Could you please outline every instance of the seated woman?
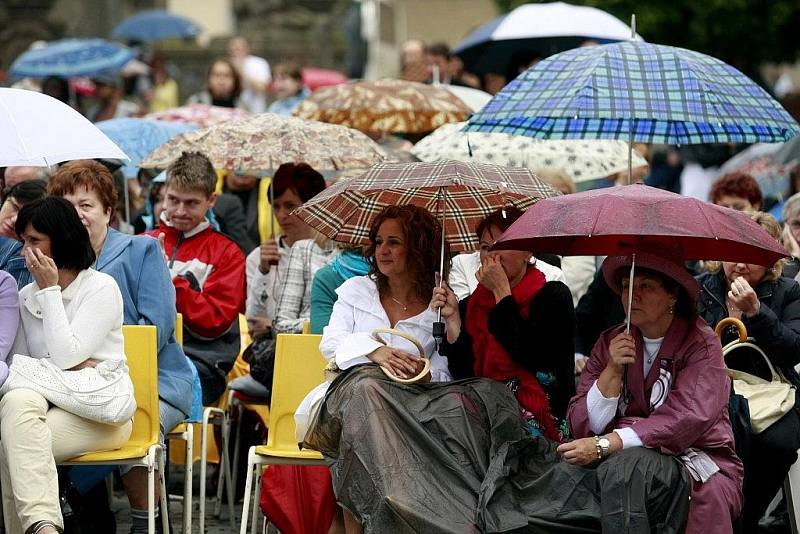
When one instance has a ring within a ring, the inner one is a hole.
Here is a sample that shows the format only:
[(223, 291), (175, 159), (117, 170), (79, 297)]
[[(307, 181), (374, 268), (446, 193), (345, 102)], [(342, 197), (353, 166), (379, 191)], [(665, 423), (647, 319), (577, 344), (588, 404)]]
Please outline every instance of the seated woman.
[(456, 378), (480, 376), (508, 383), (514, 391), (533, 435), (544, 435), (553, 440), (562, 441), (569, 435), (565, 419), (568, 402), (574, 393), (574, 313), (570, 291), (564, 283), (559, 281), (546, 282), (545, 275), (534, 265), (529, 264), (531, 253), (516, 251), (488, 251), (496, 240), (522, 212), (509, 209), (494, 212), (481, 222), (476, 229), (480, 243), (481, 266), (476, 275), (479, 284), (472, 294), (459, 302), (450, 288), (435, 288), (432, 306), (459, 310), (460, 335), (454, 344), (444, 343), (439, 352), (448, 357), (452, 375)]
[[(61, 166), (47, 184), (51, 195), (65, 198), (73, 205), (89, 234), (90, 241), (97, 258), (93, 268), (114, 278), (122, 294), (124, 311), (124, 324), (151, 324), (157, 326), (158, 342), (158, 375), (160, 428), (162, 437), (191, 414), (193, 393), (192, 388), (194, 367), (184, 353), (174, 336), (176, 320), (175, 289), (160, 246), (155, 239), (124, 234), (108, 226), (118, 198), (112, 175), (103, 165), (91, 160), (77, 160)], [(122, 466), (122, 479), (132, 507), (132, 518), (137, 528), (146, 527), (147, 493), (147, 469), (143, 467)]]
[[(753, 337), (772, 362), (795, 387), (800, 387), (800, 378), (793, 367), (800, 362), (800, 288), (794, 280), (781, 276), (782, 259), (771, 268), (750, 264), (726, 262), (709, 265), (713, 271), (696, 277), (703, 291), (698, 304), (698, 313), (713, 329), (725, 316), (740, 318), (746, 326), (749, 336)], [(744, 532), (755, 532), (758, 522), (772, 499), (781, 487), (790, 467), (797, 460), (797, 451), (800, 446), (800, 417), (796, 408), (760, 433), (750, 435), (749, 452), (745, 466), (743, 524)], [(757, 211), (750, 216), (776, 239), (780, 241), (780, 228), (773, 216)], [(723, 339), (723, 344), (731, 341), (733, 337), (727, 334)]]
[(634, 280), (629, 279), (631, 257), (608, 257), (603, 265), (603, 274), (610, 287), (620, 296), (627, 313), (629, 284), (633, 283), (633, 299), (630, 311), (631, 331), (628, 335), (621, 326), (607, 330), (596, 343), (581, 378), (578, 393), (569, 404), (568, 419), (576, 440), (560, 446), (558, 450), (570, 464), (587, 467), (600, 460), (620, 470), (626, 463), (650, 467), (656, 473), (676, 456), (693, 478), (686, 533), (732, 532), (732, 521), (738, 517), (742, 504), (742, 465), (735, 453), (728, 408), (730, 385), (718, 340), (702, 318), (697, 317), (694, 306), (700, 288), (677, 259), (672, 260), (665, 250), (657, 254), (637, 253)]
[[(55, 463), (89, 452), (119, 448), (129, 437), (134, 409), (133, 388), (127, 369), (122, 332), (123, 302), (119, 289), (113, 278), (90, 268), (95, 259), (89, 235), (72, 205), (63, 198), (49, 197), (29, 204), (20, 210), (15, 229), (24, 243), (24, 256), (34, 281), (20, 291), (21, 324), (14, 342), (9, 377), (0, 391), (0, 445), (3, 454), (0, 462), (5, 528), (8, 533), (34, 532), (41, 534), (60, 532), (63, 527), (59, 498), (59, 486)], [(50, 392), (56, 382), (80, 381), (81, 377), (102, 395), (112, 388), (114, 393), (106, 405), (70, 403), (69, 410), (58, 406)], [(116, 414), (115, 424), (102, 423), (94, 419), (99, 411), (109, 410), (122, 397), (130, 399)], [(17, 366), (24, 366), (26, 372), (20, 372)]]
[(19, 298), (16, 281), (13, 276), (5, 271), (0, 270), (0, 385), (4, 382), (8, 374), (7, 361), (13, 343), (16, 335), (19, 322)]

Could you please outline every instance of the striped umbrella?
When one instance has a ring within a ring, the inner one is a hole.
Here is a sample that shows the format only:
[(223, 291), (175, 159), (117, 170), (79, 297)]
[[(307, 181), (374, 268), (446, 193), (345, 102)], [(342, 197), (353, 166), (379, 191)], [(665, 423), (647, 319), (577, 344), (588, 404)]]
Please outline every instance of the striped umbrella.
[(444, 218), (444, 236), (453, 251), (473, 251), (478, 249), (478, 241), (475, 230), (479, 222), (493, 211), (512, 205), (524, 210), (542, 198), (560, 194), (526, 169), (502, 167), (496, 165), (450, 161), (437, 162), (387, 163), (378, 164), (361, 176), (338, 182), (317, 195), (295, 211), (300, 218), (317, 230), (334, 240), (359, 245), (367, 245), (370, 227), (374, 217), (388, 205), (416, 204)]
[(551, 139), (619, 139), (638, 142), (671, 144), (783, 142), (800, 132), (800, 126), (770, 95), (738, 70), (715, 58), (685, 49), (633, 41), (575, 49), (555, 55), (537, 64), (509, 84), (469, 120), (466, 131), (497, 132)]

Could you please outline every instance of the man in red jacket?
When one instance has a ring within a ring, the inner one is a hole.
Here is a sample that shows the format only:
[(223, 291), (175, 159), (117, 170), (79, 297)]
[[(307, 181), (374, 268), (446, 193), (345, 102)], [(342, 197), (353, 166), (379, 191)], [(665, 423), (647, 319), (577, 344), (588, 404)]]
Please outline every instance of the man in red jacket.
[(231, 368), (240, 350), (238, 315), (243, 312), (246, 294), (245, 259), (237, 244), (213, 229), (206, 217), (207, 211), (212, 208), (216, 199), (215, 188), (217, 178), (213, 166), (205, 155), (197, 152), (185, 152), (167, 168), (164, 192), (164, 208), (158, 229), (148, 233), (160, 240), (175, 285), (177, 311), (183, 315), (184, 339), (184, 350), (197, 368), (202, 384), (204, 405), (213, 404), (225, 390), (227, 373)]

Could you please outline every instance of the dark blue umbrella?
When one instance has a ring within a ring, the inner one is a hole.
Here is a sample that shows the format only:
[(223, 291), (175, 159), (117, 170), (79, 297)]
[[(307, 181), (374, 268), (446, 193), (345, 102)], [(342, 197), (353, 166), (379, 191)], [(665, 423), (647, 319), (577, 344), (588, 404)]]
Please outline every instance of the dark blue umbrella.
[(776, 100), (741, 72), (719, 60), (690, 50), (635, 41), (628, 41), (562, 52), (535, 65), (509, 84), (469, 120), (466, 131), (497, 132), (551, 139), (617, 139), (640, 142), (672, 144), (782, 142), (800, 133), (800, 126)]
[(154, 150), (177, 135), (189, 131), (196, 130), (197, 126), (191, 124), (132, 118), (119, 118), (99, 122), (95, 125), (121, 148), (130, 157), (130, 162), (121, 169), (126, 178), (134, 178), (137, 174), (139, 165), (144, 158)]
[(11, 66), (9, 72), (12, 77), (44, 78), (50, 76), (68, 77), (93, 76), (119, 70), (135, 56), (133, 50), (121, 44), (99, 39), (66, 39), (52, 42), (42, 47), (29, 50), (20, 55)]
[(126, 19), (113, 29), (111, 36), (114, 38), (141, 41), (154, 41), (171, 38), (192, 38), (201, 33), (201, 28), (190, 19), (161, 10), (154, 9), (142, 11)]

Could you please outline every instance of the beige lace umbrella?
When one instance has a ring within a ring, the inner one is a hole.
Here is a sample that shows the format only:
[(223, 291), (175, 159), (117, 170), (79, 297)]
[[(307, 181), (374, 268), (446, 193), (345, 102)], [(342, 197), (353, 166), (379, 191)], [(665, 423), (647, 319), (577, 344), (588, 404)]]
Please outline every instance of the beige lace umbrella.
[(208, 156), (216, 168), (233, 170), (264, 171), (275, 169), (284, 163), (295, 163), (304, 162), (321, 171), (370, 167), (385, 160), (385, 153), (377, 144), (364, 134), (356, 130), (342, 126), (267, 113), (263, 113), (245, 119), (225, 122), (208, 128), (179, 135), (159, 147), (145, 158), (140, 166), (148, 168), (165, 168), (184, 151), (200, 151)]
[(295, 116), (348, 126), (365, 132), (388, 133), (427, 133), (446, 123), (464, 121), (472, 111), (460, 98), (443, 88), (404, 80), (384, 79), (375, 81), (356, 81), (332, 87), (322, 88), (316, 91), (295, 110)]

